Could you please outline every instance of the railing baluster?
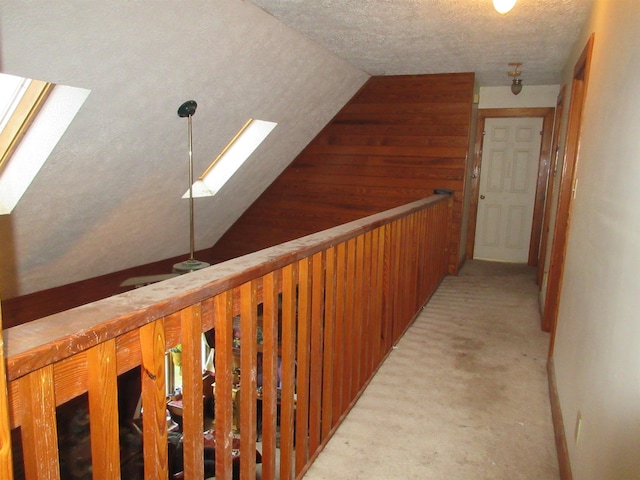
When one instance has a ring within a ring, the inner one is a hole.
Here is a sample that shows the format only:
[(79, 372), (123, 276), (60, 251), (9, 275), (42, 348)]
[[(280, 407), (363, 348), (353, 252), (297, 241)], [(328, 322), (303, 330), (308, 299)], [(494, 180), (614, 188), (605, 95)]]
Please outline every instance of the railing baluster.
[(93, 478), (99, 479), (120, 479), (120, 462), (119, 431), (116, 352), (115, 338), (87, 350), (89, 404), (92, 463)]
[(297, 264), (291, 264), (284, 267), (282, 271), (282, 382), (281, 409), (281, 429), (280, 446), (281, 450), (280, 473), (281, 480), (291, 480), (294, 474), (293, 439), (294, 428), (295, 362), (296, 327), (296, 298)]
[(142, 358), (141, 372), (142, 390), (144, 470), (145, 479), (163, 480), (168, 477), (168, 449), (165, 394), (165, 371), (164, 367), (165, 347), (164, 320), (160, 319), (140, 327), (140, 339)]
[(328, 437), (333, 426), (333, 420), (335, 413), (333, 409), (334, 383), (334, 379), (335, 367), (334, 363), (335, 353), (335, 320), (336, 270), (336, 250), (333, 246), (326, 251), (325, 266), (325, 282), (324, 329), (324, 345), (323, 368), (322, 393), (322, 413), (321, 436), (322, 441)]
[(310, 337), (311, 317), (311, 278), (310, 259), (308, 257), (298, 262), (299, 274), (298, 279), (297, 339), (296, 384), (296, 393), (297, 397), (295, 417), (296, 421), (295, 428), (296, 477), (308, 460), (309, 404)]
[(26, 480), (56, 480), (60, 479), (55, 403), (53, 366), (49, 365), (33, 372), (20, 379), (20, 385), (21, 395), (25, 402), (22, 427), (22, 445)]
[(351, 396), (353, 401), (363, 384), (362, 371), (362, 364), (364, 360), (364, 350), (365, 332), (363, 322), (365, 313), (363, 308), (364, 300), (364, 235), (359, 235), (355, 240), (355, 264), (353, 284), (353, 310), (352, 319), (353, 330), (352, 349), (353, 359), (352, 382), (352, 391)]
[(345, 369), (345, 321), (346, 299), (345, 300), (346, 288), (346, 268), (347, 260), (346, 243), (342, 242), (336, 247), (336, 274), (335, 283), (336, 287), (335, 308), (335, 321), (334, 382), (334, 392), (332, 404), (333, 415), (332, 426), (336, 426), (344, 411), (342, 400), (343, 396)]
[(255, 453), (256, 449), (256, 410), (257, 396), (256, 392), (257, 384), (257, 349), (256, 345), (257, 331), (256, 281), (252, 281), (244, 284), (240, 287), (241, 299), (241, 322), (240, 327), (242, 334), (240, 353), (241, 357), (240, 400), (241, 404), (240, 423), (240, 444), (241, 448), (240, 461), (240, 472), (241, 478), (252, 479), (256, 477)]
[(204, 467), (203, 453), (204, 449), (203, 430), (203, 393), (202, 370), (202, 321), (200, 305), (196, 304), (181, 311), (182, 368), (183, 408), (183, 453), (184, 473), (187, 480), (202, 478)]
[[(4, 356), (4, 340), (2, 335), (0, 335), (0, 359), (3, 359), (0, 363), (0, 478), (8, 480), (13, 480), (12, 452), (9, 410), (8, 391), (8, 387), (6, 379)], [(2, 314), (0, 305), (0, 332), (2, 332)]]
[(322, 379), (323, 357), (324, 304), (325, 288), (324, 278), (325, 266), (323, 251), (312, 256), (312, 303), (311, 326), (311, 351), (309, 403), (309, 456), (313, 455), (319, 447), (321, 434)]
[(232, 340), (233, 336), (232, 321), (232, 311), (233, 297), (231, 291), (227, 291), (215, 297), (214, 302), (214, 320), (216, 335), (215, 361), (216, 369), (215, 396), (215, 440), (216, 444), (215, 457), (215, 465), (216, 479), (223, 480), (232, 480), (232, 444), (233, 434), (232, 430), (233, 416), (232, 391), (233, 377), (232, 373), (233, 361)]
[(351, 401), (356, 390), (354, 379), (354, 351), (353, 347), (355, 339), (354, 330), (354, 318), (355, 306), (354, 299), (355, 295), (356, 243), (356, 239), (353, 238), (347, 241), (347, 259), (345, 283), (345, 310), (344, 327), (345, 333), (344, 342), (344, 361), (345, 367), (343, 380), (342, 401), (342, 411), (345, 412), (350, 408)]
[(373, 235), (372, 232), (367, 232), (363, 235), (364, 239), (364, 265), (362, 275), (363, 280), (362, 285), (362, 300), (359, 310), (363, 313), (361, 314), (362, 324), (362, 358), (360, 362), (360, 379), (363, 385), (367, 382), (372, 370), (372, 363), (371, 363), (373, 347), (372, 330), (372, 318), (370, 313), (372, 290), (373, 288), (371, 275), (372, 261), (371, 263)]
[(275, 480), (276, 472), (276, 450), (277, 408), (278, 368), (278, 291), (276, 287), (276, 273), (269, 273), (263, 279), (263, 336), (264, 340), (263, 367), (263, 391), (262, 414), (262, 440), (263, 444), (262, 457), (262, 480)]

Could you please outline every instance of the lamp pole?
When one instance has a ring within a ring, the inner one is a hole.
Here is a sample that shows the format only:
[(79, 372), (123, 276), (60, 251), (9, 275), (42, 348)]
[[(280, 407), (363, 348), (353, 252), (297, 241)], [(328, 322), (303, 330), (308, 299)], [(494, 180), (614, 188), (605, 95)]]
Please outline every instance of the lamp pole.
[(178, 116), (182, 118), (188, 118), (188, 139), (189, 171), (189, 215), (190, 237), (190, 257), (186, 261), (174, 264), (173, 269), (175, 272), (182, 273), (190, 272), (204, 268), (210, 265), (209, 263), (196, 260), (194, 257), (195, 245), (194, 210), (193, 187), (193, 153), (192, 130), (192, 118), (195, 113), (198, 104), (193, 100), (189, 100), (182, 104), (178, 110)]

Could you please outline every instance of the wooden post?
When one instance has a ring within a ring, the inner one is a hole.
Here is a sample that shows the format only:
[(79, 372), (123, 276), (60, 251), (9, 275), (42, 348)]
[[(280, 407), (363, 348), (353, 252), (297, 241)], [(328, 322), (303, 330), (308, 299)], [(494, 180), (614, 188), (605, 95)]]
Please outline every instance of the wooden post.
[[(9, 421), (8, 394), (5, 369), (4, 352), (4, 343), (3, 336), (0, 335), (0, 367), (0, 478), (9, 480), (13, 480), (12, 458), (10, 425)], [(0, 308), (0, 332), (2, 332), (2, 313)]]

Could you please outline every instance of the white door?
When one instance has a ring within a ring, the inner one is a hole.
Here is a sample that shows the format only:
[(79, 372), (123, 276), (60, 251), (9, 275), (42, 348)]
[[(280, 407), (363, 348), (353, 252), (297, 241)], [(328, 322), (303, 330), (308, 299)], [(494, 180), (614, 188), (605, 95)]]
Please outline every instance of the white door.
[(475, 241), (474, 248), (474, 258), (506, 262), (527, 263), (528, 259), (530, 238), (541, 143), (542, 118), (486, 118), (485, 123), (485, 132), (483, 144)]

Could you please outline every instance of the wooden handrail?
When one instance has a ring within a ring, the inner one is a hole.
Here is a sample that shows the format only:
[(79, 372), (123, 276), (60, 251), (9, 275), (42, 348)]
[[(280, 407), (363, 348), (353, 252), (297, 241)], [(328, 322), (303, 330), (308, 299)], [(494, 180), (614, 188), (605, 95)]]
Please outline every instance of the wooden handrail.
[[(257, 306), (262, 303), (263, 353), (263, 479), (275, 478), (276, 432), (279, 425), (280, 478), (300, 478), (348, 411), (390, 350), (447, 272), (447, 240), (453, 203), (448, 195), (435, 196), (204, 269), (25, 324), (4, 331), (10, 422), (10, 427), (21, 427), (26, 479), (59, 477), (46, 473), (59, 470), (55, 407), (88, 392), (91, 426), (91, 443), (95, 478), (119, 478), (117, 376), (140, 366), (142, 384), (144, 464), (145, 478), (165, 478), (168, 474), (164, 356), (167, 350), (179, 343), (183, 345), (184, 465), (185, 478), (202, 478), (203, 461), (200, 334), (215, 328), (216, 400), (215, 404), (216, 478), (231, 479), (233, 333), (231, 323), (239, 315), (244, 339), (256, 338)], [(256, 420), (257, 351), (255, 342), (245, 340), (241, 347), (240, 478), (255, 478)], [(0, 443), (0, 466), (8, 458)], [(281, 409), (277, 426), (275, 411)], [(0, 442), (3, 423), (0, 417)]]

